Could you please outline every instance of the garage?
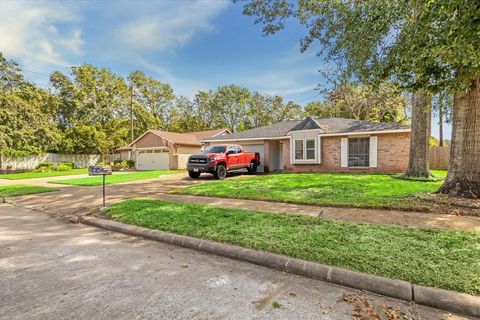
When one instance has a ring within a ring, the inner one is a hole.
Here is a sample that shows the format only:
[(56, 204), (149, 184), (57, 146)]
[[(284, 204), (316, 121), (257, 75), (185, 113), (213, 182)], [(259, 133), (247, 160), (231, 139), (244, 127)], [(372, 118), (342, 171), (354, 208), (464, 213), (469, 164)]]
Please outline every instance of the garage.
[(264, 144), (262, 143), (263, 144), (258, 144), (246, 145), (242, 144), (242, 145), (246, 152), (257, 153), (261, 154), (260, 155), (260, 162), (261, 162), (260, 166), (257, 167), (258, 172), (264, 172), (264, 164), (265, 160), (264, 153)]
[(165, 147), (160, 149), (148, 149), (137, 151), (136, 164), (136, 170), (169, 170), (169, 151)]

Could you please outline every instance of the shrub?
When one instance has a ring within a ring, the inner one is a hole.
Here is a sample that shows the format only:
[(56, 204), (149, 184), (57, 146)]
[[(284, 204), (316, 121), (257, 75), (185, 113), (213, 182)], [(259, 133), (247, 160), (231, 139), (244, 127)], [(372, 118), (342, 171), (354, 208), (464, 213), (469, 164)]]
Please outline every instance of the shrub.
[(66, 165), (70, 167), (72, 169), (76, 168), (75, 167), (74, 163), (72, 162), (63, 161), (58, 164), (60, 165)]
[(133, 160), (126, 160), (127, 164), (128, 164), (128, 168), (134, 168), (135, 164), (135, 161)]
[(41, 162), (37, 167), (37, 169), (42, 169), (44, 170), (53, 169), (54, 165), (52, 162)]
[(72, 167), (68, 165), (64, 164), (60, 163), (62, 164), (59, 164), (56, 168), (57, 171), (68, 171), (72, 170)]

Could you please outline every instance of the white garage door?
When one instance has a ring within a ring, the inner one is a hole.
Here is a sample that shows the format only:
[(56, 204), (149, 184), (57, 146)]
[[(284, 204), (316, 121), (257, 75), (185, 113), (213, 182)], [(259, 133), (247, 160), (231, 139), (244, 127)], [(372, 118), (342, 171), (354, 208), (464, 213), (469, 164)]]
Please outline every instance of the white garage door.
[(262, 144), (256, 144), (254, 145), (243, 145), (244, 148), (246, 152), (259, 153), (260, 155), (260, 161), (261, 163), (259, 167), (257, 168), (258, 172), (264, 172), (264, 160), (265, 162), (264, 153), (264, 145)]
[(149, 149), (143, 150), (137, 152), (136, 166), (137, 170), (158, 170), (169, 169), (169, 154), (168, 150), (164, 149)]

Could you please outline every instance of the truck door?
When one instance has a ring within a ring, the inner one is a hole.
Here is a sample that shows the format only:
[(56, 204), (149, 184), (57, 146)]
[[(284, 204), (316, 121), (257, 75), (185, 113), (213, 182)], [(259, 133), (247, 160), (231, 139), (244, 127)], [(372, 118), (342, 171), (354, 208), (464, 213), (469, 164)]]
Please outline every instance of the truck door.
[(235, 146), (229, 146), (226, 151), (227, 159), (227, 168), (229, 169), (233, 169), (237, 168), (238, 162), (237, 156), (237, 152)]
[(240, 146), (239, 147), (238, 145), (234, 147), (236, 147), (237, 155), (237, 167), (245, 167), (246, 165), (246, 161), (245, 154)]

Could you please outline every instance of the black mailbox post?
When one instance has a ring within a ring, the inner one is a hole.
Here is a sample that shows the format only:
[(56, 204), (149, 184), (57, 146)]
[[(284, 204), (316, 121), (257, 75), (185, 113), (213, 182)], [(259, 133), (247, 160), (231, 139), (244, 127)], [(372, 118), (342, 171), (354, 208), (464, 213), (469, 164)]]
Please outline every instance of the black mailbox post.
[(112, 175), (112, 170), (110, 166), (106, 166), (94, 165), (89, 167), (89, 176), (102, 176), (103, 178), (103, 204), (102, 209), (106, 209), (106, 197), (105, 176), (108, 175)]

